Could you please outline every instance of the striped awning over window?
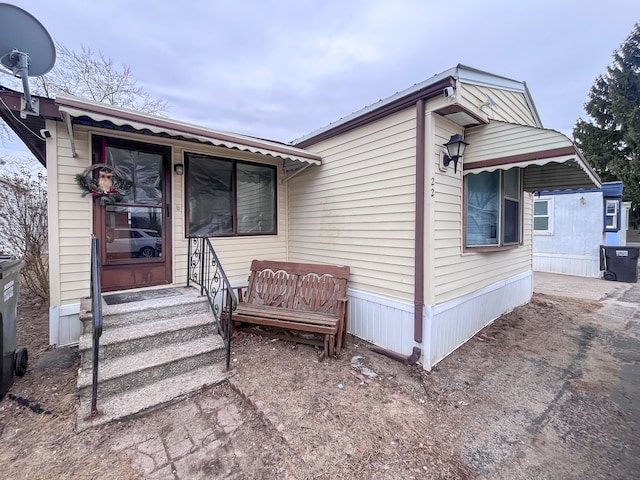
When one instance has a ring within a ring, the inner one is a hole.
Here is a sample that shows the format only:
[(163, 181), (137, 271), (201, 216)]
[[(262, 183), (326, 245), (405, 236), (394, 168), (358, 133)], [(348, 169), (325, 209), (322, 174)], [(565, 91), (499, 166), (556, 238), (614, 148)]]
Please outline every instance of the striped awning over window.
[(470, 128), (465, 133), (465, 139), (469, 144), (463, 158), (464, 175), (499, 169), (507, 170), (517, 166), (524, 170), (523, 187), (525, 191), (534, 192), (586, 188), (601, 188), (601, 180), (569, 138), (557, 131), (501, 122), (492, 122), (486, 125)]
[(255, 153), (283, 159), (285, 170), (294, 170), (308, 164), (320, 165), (321, 161), (320, 156), (302, 149), (285, 144), (243, 135), (209, 129), (163, 117), (141, 113), (131, 110), (112, 106), (67, 96), (57, 96), (56, 101), (61, 115), (69, 129), (77, 120), (88, 119), (97, 123), (107, 122), (119, 127), (129, 127), (141, 133), (161, 135), (178, 139), (196, 141), (220, 147)]

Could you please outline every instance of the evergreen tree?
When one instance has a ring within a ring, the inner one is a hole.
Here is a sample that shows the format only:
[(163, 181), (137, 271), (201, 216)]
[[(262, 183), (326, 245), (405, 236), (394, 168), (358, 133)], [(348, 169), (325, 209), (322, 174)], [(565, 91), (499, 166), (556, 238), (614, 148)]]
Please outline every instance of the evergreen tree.
[(632, 202), (630, 222), (636, 229), (640, 223), (640, 23), (636, 23), (633, 30), (619, 49), (614, 52), (612, 64), (607, 68), (607, 72), (597, 78), (589, 93), (589, 99), (584, 108), (590, 121), (578, 119), (573, 134), (576, 142), (588, 161), (604, 181), (621, 180), (624, 184), (624, 200)]

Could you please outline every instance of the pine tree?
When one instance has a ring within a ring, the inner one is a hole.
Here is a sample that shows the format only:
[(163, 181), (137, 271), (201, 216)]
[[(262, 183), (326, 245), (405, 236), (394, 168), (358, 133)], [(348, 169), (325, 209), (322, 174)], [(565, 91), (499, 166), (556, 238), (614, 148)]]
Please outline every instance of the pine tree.
[(589, 162), (604, 181), (622, 180), (624, 187), (624, 200), (632, 202), (630, 222), (636, 229), (640, 223), (640, 23), (637, 23), (631, 33), (619, 49), (614, 52), (612, 64), (607, 68), (607, 72), (597, 78), (589, 93), (589, 99), (584, 108), (590, 121), (578, 119), (573, 134), (576, 142)]

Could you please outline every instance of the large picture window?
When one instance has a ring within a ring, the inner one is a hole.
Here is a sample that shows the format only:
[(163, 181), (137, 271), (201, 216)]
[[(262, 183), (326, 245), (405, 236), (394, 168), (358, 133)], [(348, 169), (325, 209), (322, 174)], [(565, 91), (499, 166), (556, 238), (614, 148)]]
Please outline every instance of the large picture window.
[(465, 185), (465, 192), (466, 234), (465, 243), (466, 247), (496, 247), (519, 244), (521, 236), (521, 198), (522, 192), (520, 174), (520, 169), (514, 168), (506, 171), (483, 172), (478, 174), (469, 174), (464, 177)]
[(188, 222), (187, 231), (190, 236), (214, 236), (272, 234), (276, 234), (276, 167), (254, 164), (217, 157), (186, 153), (185, 157), (186, 171), (186, 192), (188, 204)]

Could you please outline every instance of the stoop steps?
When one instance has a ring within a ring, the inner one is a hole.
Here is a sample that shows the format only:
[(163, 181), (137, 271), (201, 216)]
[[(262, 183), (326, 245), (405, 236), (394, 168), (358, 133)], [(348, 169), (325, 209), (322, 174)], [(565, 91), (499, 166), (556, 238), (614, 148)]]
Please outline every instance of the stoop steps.
[[(77, 431), (140, 414), (179, 400), (203, 387), (223, 382), (230, 376), (225, 370), (225, 350), (206, 298), (199, 296), (197, 288), (168, 288), (172, 295), (144, 300), (144, 292), (136, 292), (141, 300), (108, 306), (103, 299), (103, 332), (100, 338), (97, 401), (98, 415), (91, 417), (92, 375), (93, 350), (91, 300), (83, 298), (80, 316), (84, 328), (79, 341), (81, 360), (77, 383), (80, 404), (77, 416)], [(155, 290), (156, 297), (163, 290)]]

